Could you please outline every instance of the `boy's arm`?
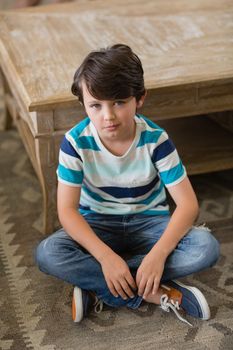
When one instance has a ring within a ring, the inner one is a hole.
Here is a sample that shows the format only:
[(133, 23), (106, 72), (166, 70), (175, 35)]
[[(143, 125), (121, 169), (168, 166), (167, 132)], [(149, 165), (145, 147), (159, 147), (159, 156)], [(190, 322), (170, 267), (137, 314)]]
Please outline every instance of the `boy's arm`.
[(101, 265), (106, 282), (112, 294), (117, 297), (119, 294), (124, 300), (127, 296), (132, 297), (133, 295), (131, 288), (136, 290), (136, 285), (127, 265), (123, 259), (118, 255), (106, 244), (100, 239), (99, 239), (85, 219), (78, 213), (77, 208), (79, 204), (81, 188), (80, 187), (68, 186), (58, 181), (57, 202), (59, 219), (66, 232), (92, 255)]
[(151, 291), (155, 294), (159, 286), (164, 267), (165, 262), (169, 254), (174, 250), (178, 243), (191, 227), (198, 214), (198, 204), (197, 199), (190, 182), (186, 176), (179, 184), (169, 187), (168, 190), (176, 205), (176, 209), (172, 215), (168, 225), (160, 239), (146, 256), (143, 260), (137, 272), (136, 281), (138, 288), (138, 294), (143, 296), (145, 299)]

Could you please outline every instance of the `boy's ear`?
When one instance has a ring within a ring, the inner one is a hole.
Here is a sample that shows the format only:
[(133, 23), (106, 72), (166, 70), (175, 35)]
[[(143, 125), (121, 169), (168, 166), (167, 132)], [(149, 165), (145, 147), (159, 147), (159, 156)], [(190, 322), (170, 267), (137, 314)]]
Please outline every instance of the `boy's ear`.
[(146, 93), (142, 96), (141, 97), (139, 101), (137, 101), (137, 108), (141, 108), (143, 106), (147, 93), (147, 91), (144, 92)]

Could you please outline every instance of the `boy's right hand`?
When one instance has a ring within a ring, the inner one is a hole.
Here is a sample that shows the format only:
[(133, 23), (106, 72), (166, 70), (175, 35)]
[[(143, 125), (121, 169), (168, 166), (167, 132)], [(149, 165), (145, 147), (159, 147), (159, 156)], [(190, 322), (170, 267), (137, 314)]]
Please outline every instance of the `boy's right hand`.
[(125, 301), (129, 297), (131, 298), (135, 296), (132, 290), (136, 290), (137, 288), (136, 284), (131, 274), (128, 266), (124, 260), (120, 256), (113, 252), (106, 255), (100, 261), (103, 273), (108, 287), (111, 293), (116, 297), (121, 296)]

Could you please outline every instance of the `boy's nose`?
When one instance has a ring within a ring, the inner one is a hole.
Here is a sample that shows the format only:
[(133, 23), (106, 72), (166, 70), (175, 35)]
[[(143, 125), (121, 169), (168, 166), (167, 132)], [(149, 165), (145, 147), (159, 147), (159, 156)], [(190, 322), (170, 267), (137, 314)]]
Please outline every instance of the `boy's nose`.
[(107, 120), (111, 120), (115, 119), (115, 116), (112, 110), (109, 109), (105, 111), (104, 115), (104, 119)]

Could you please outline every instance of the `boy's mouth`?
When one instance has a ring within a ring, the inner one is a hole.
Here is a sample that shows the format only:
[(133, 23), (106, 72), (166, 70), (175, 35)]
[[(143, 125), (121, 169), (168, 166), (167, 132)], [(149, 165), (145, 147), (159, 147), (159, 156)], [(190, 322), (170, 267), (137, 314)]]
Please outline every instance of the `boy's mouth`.
[(109, 130), (115, 130), (119, 125), (120, 124), (116, 124), (112, 125), (109, 125), (104, 128), (104, 129)]

